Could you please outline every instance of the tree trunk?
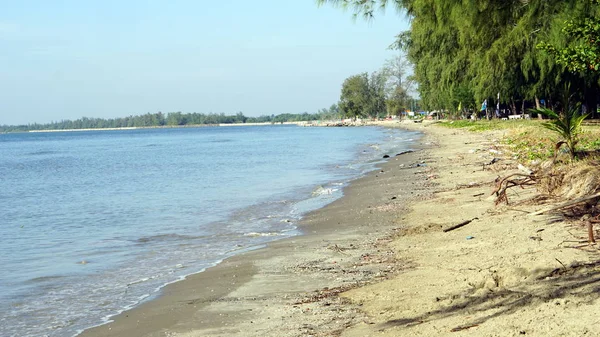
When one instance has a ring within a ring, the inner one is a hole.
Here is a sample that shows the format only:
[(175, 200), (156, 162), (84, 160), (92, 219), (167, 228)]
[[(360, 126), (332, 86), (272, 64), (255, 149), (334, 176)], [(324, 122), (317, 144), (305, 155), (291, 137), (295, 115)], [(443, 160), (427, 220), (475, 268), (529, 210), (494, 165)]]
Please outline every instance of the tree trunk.
[[(539, 98), (536, 95), (535, 98), (536, 109), (541, 109), (541, 106)], [(538, 119), (543, 119), (543, 115), (540, 113), (538, 113)]]
[(511, 114), (516, 115), (518, 114), (517, 111), (515, 102), (512, 98), (511, 100), (511, 104), (512, 108)]
[(590, 113), (590, 118), (594, 119), (598, 118), (598, 94), (599, 88), (597, 83), (595, 83), (590, 86), (586, 86), (584, 93), (585, 99), (585, 105), (587, 109), (587, 113)]

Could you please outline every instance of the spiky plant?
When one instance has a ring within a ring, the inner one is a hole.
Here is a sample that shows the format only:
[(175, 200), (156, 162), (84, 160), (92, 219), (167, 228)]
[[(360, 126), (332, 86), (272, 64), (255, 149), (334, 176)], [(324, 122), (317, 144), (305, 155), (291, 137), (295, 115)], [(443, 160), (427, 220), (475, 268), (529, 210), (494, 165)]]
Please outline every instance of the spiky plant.
[(552, 120), (542, 123), (542, 126), (558, 134), (561, 139), (556, 143), (555, 156), (562, 145), (566, 145), (568, 149), (571, 159), (576, 159), (576, 147), (579, 140), (579, 136), (581, 132), (581, 126), (583, 121), (587, 118), (588, 114), (583, 115), (579, 114), (580, 104), (573, 106), (565, 105), (562, 113), (558, 114), (552, 110), (545, 108), (537, 109), (537, 112), (548, 116)]

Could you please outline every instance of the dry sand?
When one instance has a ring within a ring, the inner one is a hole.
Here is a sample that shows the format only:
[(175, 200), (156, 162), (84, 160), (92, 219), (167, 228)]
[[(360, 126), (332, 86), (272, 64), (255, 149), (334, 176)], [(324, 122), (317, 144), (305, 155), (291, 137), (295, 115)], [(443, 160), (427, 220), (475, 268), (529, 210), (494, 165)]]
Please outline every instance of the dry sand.
[[(597, 249), (584, 243), (586, 235), (583, 225), (555, 216), (531, 216), (526, 213), (544, 207), (527, 201), (536, 194), (534, 189), (516, 190), (509, 193), (510, 205), (495, 206), (491, 194), (494, 179), (514, 171), (518, 165), (497, 145), (500, 133), (470, 133), (424, 124), (409, 123), (401, 126), (425, 132), (421, 151), (392, 157), (375, 172), (353, 182), (346, 190), (343, 198), (307, 216), (301, 225), (306, 235), (270, 243), (268, 247), (231, 258), (211, 269), (165, 288), (161, 297), (117, 316), (114, 322), (86, 331), (82, 336), (379, 336), (521, 336), (600, 336), (600, 312), (596, 304), (600, 291), (600, 268)], [(477, 218), (457, 230), (442, 232), (444, 228)], [(496, 164), (485, 166), (494, 158), (502, 158)]]

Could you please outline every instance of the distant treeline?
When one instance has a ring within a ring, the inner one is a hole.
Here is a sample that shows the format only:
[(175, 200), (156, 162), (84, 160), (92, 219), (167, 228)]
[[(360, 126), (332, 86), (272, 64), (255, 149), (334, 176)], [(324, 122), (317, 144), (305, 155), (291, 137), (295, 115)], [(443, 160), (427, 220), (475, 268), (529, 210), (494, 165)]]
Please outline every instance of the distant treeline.
[(283, 114), (257, 117), (246, 117), (241, 111), (234, 115), (217, 114), (213, 113), (206, 114), (200, 113), (190, 113), (172, 112), (165, 114), (161, 112), (120, 118), (109, 119), (84, 117), (76, 120), (65, 120), (43, 124), (36, 123), (25, 125), (0, 125), (0, 132), (19, 132), (37, 130), (87, 129), (142, 127), (179, 126), (202, 125), (228, 124), (239, 123), (276, 123), (289, 122), (308, 121), (337, 118), (337, 107), (328, 109), (322, 109), (319, 113), (311, 114), (306, 112), (299, 114), (291, 114), (287, 113)]

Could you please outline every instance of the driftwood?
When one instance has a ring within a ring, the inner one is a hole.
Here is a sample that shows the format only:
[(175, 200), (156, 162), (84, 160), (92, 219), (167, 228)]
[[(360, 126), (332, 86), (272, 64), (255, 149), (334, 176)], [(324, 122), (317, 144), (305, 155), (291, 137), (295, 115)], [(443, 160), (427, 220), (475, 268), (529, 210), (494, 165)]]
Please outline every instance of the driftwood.
[(468, 325), (456, 327), (450, 330), (452, 332), (457, 332), (468, 329), (479, 326), (479, 324), (471, 324), (473, 325)]
[(478, 219), (477, 217), (472, 219), (464, 221), (456, 225), (450, 227), (443, 230), (443, 232), (448, 232), (462, 227), (470, 223), (475, 220), (479, 220)]
[(594, 234), (593, 225), (596, 223), (600, 223), (600, 220), (596, 219), (590, 219), (587, 221), (588, 233), (588, 242), (591, 244), (596, 243)]
[[(537, 177), (534, 175), (518, 173), (514, 173), (504, 178), (497, 180), (495, 190), (491, 193), (496, 195), (495, 205), (497, 205), (502, 202), (505, 202), (508, 206), (509, 202), (508, 197), (506, 192), (509, 188), (516, 187), (524, 188), (524, 186), (535, 185)], [(514, 178), (516, 177), (523, 177), (521, 178)]]
[(596, 198), (600, 198), (600, 193), (584, 197), (570, 201), (551, 207), (538, 211), (528, 214), (532, 216), (539, 215), (552, 211), (561, 209), (573, 206), (586, 201)]
[(587, 224), (588, 230), (588, 241), (589, 243), (593, 243), (597, 242), (595, 240), (593, 228), (593, 224), (594, 222), (590, 220), (589, 219)]
[(406, 151), (401, 152), (397, 154), (395, 155), (398, 156), (405, 154), (412, 153), (415, 151), (411, 150), (408, 150)]

